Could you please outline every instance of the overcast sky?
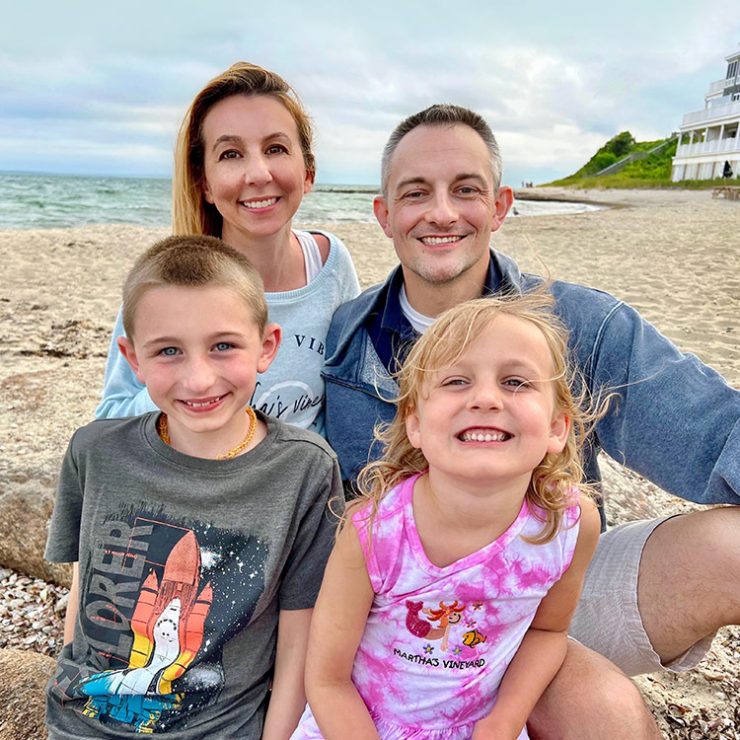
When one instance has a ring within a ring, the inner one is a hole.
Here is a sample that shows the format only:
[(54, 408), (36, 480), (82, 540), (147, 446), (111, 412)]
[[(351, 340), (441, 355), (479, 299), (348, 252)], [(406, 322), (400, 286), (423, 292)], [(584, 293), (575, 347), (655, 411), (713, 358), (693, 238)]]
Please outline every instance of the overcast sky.
[(373, 0), (369, 2), (301, 0), (187, 2), (126, 0), (122, 2), (30, 0), (5, 4), (0, 30), (0, 170), (169, 177), (175, 133), (189, 101), (207, 80), (240, 58), (277, 70), (297, 89), (317, 125), (318, 182), (376, 184), (379, 179), (379, 154), (389, 133), (402, 118), (435, 102), (455, 102), (478, 110), (493, 127), (503, 151), (505, 180), (516, 186), (523, 180), (545, 181), (577, 170), (609, 137), (628, 128), (640, 141), (661, 138), (678, 128), (684, 113), (702, 108), (709, 82), (725, 77), (725, 56), (738, 48), (740, 40), (740, 4), (737, 0), (581, 2), (548, 2), (481, 0)]

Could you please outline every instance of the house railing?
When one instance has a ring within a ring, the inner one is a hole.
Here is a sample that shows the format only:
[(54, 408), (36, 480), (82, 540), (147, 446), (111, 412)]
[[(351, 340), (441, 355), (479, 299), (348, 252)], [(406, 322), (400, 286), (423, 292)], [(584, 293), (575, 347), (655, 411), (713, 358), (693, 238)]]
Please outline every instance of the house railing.
[(723, 90), (727, 87), (731, 86), (735, 82), (736, 78), (730, 77), (730, 78), (718, 80), (711, 83), (709, 89), (709, 94), (715, 93)]
[(676, 157), (689, 156), (718, 153), (734, 153), (740, 150), (740, 139), (736, 136), (705, 142), (698, 142), (690, 144), (682, 144), (677, 147)]
[(709, 108), (685, 114), (683, 118), (682, 128), (694, 125), (707, 121), (714, 121), (718, 119), (735, 116), (740, 117), (740, 101), (735, 101), (729, 103), (713, 106)]

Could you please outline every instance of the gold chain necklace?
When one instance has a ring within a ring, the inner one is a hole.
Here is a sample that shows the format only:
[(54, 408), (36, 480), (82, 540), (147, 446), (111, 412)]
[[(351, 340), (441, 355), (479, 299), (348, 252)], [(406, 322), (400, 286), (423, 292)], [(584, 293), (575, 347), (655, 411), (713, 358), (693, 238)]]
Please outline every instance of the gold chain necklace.
[[(249, 419), (249, 426), (246, 435), (242, 441), (222, 455), (217, 456), (217, 460), (231, 459), (239, 454), (248, 447), (253, 438), (257, 428), (257, 421), (255, 413), (251, 406), (246, 406), (245, 411)], [(171, 439), (169, 433), (167, 415), (161, 412), (157, 422), (157, 431), (162, 441), (166, 444), (171, 446)]]

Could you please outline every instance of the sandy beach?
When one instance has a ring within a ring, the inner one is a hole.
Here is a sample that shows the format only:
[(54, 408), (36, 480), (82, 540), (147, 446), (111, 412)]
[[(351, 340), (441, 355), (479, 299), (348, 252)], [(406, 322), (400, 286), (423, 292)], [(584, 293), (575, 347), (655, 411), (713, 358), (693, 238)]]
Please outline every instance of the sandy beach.
[[(137, 255), (167, 231), (127, 226), (94, 226), (75, 229), (0, 231), (0, 259), (3, 266), (0, 300), (0, 505), (12, 498), (23, 501), (29, 516), (47, 516), (57, 470), (71, 432), (92, 418), (99, 394), (111, 330), (119, 302), (122, 279)], [(722, 373), (731, 385), (740, 386), (740, 203), (712, 199), (709, 191), (585, 191), (537, 189), (526, 195), (598, 202), (610, 206), (602, 210), (567, 216), (511, 217), (494, 237), (495, 247), (517, 259), (522, 269), (607, 290), (636, 307), (683, 350), (692, 352)], [(719, 635), (707, 660), (689, 675), (658, 674), (637, 679), (668, 738), (740, 738), (740, 628), (728, 628)], [(691, 508), (609, 461), (604, 465), (608, 520), (612, 523)], [(0, 647), (12, 645), (51, 653), (60, 646), (61, 617), (53, 608), (63, 590), (30, 581), (26, 592), (45, 595), (28, 599), (15, 595), (39, 624), (52, 625), (43, 640), (27, 639), (40, 629), (31, 618), (14, 622), (7, 604), (0, 607)], [(396, 262), (392, 246), (378, 227), (362, 224), (322, 224), (342, 238), (352, 254), (363, 288), (383, 279)], [(5, 591), (15, 571), (32, 570), (27, 548), (41, 545), (27, 542), (22, 520), (14, 530), (0, 538), (0, 571)], [(65, 569), (57, 567), (45, 570), (45, 581), (65, 582)]]

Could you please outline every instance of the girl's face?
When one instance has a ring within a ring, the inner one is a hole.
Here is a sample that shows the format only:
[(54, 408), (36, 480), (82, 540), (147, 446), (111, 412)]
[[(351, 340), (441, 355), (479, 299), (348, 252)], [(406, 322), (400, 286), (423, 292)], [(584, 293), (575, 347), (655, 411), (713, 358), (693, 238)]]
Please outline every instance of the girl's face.
[(488, 326), (452, 367), (432, 374), (423, 384), (415, 408), (406, 419), (407, 434), (412, 445), (422, 450), (431, 469), (459, 483), (522, 485), (525, 491), (533, 471), (546, 454), (561, 452), (567, 439), (569, 421), (555, 406), (555, 396), (552, 378), (554, 371), (549, 347), (540, 330), (530, 322), (501, 313)]
[(276, 98), (264, 95), (234, 95), (218, 102), (209, 110), (203, 122), (204, 160), (205, 181), (202, 189), (206, 201), (214, 205), (223, 218), (222, 239), (236, 248), (254, 239), (273, 235), (288, 227), (305, 194), (311, 189), (312, 179), (307, 172), (300, 144), (296, 123), (287, 108)]

